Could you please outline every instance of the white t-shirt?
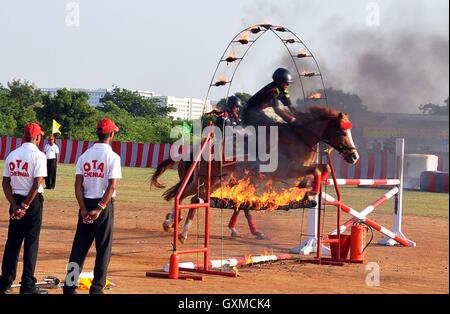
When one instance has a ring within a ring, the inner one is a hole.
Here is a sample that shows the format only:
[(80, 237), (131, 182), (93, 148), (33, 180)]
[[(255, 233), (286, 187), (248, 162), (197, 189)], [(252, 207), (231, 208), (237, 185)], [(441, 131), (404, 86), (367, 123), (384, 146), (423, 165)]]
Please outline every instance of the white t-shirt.
[(59, 148), (56, 144), (50, 145), (51, 144), (46, 144), (44, 148), (44, 153), (46, 154), (46, 158), (49, 159), (56, 159), (56, 154), (58, 154), (60, 153)]
[[(11, 177), (11, 186), (14, 194), (19, 194), (26, 197), (29, 193), (32, 187), (34, 179), (38, 177), (47, 177), (47, 163), (45, 154), (39, 150), (37, 146), (31, 143), (24, 143), (18, 148), (10, 153), (6, 159), (4, 165), (3, 177)], [(39, 193), (43, 193), (44, 190), (42, 185), (40, 185), (38, 191)]]
[[(76, 175), (83, 175), (84, 198), (95, 199), (102, 198), (108, 186), (108, 179), (122, 179), (121, 166), (121, 160), (119, 155), (114, 152), (109, 144), (100, 143), (96, 143), (83, 154), (78, 159), (76, 167)], [(116, 192), (114, 191), (113, 197), (115, 197)]]

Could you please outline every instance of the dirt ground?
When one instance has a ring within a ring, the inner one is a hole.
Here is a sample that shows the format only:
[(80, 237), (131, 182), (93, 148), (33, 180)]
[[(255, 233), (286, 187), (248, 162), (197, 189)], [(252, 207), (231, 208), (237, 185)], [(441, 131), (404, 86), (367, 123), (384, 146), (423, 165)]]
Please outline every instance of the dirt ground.
[[(145, 272), (153, 270), (160, 270), (167, 261), (171, 250), (171, 234), (164, 233), (161, 226), (167, 207), (138, 203), (121, 203), (119, 200), (116, 204), (115, 221), (115, 233), (113, 251), (108, 278), (117, 285), (109, 293), (297, 293), (449, 293), (449, 287), (449, 253), (449, 228), (448, 219), (415, 217), (404, 217), (403, 230), (407, 236), (417, 242), (416, 248), (369, 246), (367, 262), (377, 262), (381, 268), (380, 287), (368, 287), (365, 282), (367, 272), (364, 265), (350, 264), (343, 267), (305, 264), (290, 261), (276, 264), (255, 266), (239, 269), (240, 277), (232, 278), (217, 276), (207, 276), (204, 281), (194, 281), (158, 279), (145, 277)], [(231, 214), (230, 210), (224, 210), (222, 224), (219, 210), (212, 210), (212, 238), (211, 242), (212, 258), (223, 258), (242, 257), (248, 254), (258, 255), (265, 252), (274, 253), (287, 253), (290, 247), (298, 244), (300, 239), (299, 233), (302, 215), (301, 211), (262, 213), (254, 213), (257, 226), (270, 238), (265, 240), (255, 240), (249, 233), (243, 213), (238, 225), (242, 238), (230, 238), (227, 228), (220, 228), (226, 225)], [(46, 275), (55, 275), (63, 279), (75, 229), (77, 210), (73, 203), (52, 201), (46, 204), (40, 244), (40, 253), (36, 273), (38, 280)], [(0, 223), (0, 249), (3, 253), (7, 232), (6, 203), (0, 199), (1, 216)], [(390, 226), (391, 216), (374, 214), (370, 216), (382, 225)], [(83, 271), (92, 271), (95, 253), (92, 247)], [(194, 225), (192, 235), (183, 247), (192, 248), (198, 244)], [(181, 261), (197, 261), (197, 255), (181, 257)], [(376, 232), (374, 242), (380, 238), (380, 234)], [(60, 289), (49, 291), (53, 293), (61, 293)], [(331, 213), (327, 220), (331, 223), (332, 218)], [(221, 231), (225, 235), (221, 242)], [(332, 230), (329, 224), (325, 230)], [(19, 275), (21, 270), (21, 263), (19, 263)]]

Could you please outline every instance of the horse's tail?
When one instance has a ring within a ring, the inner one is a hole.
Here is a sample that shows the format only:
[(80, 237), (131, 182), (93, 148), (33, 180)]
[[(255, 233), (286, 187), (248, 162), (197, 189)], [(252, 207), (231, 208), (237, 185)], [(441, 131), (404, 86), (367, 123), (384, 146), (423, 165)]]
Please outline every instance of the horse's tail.
[[(179, 190), (181, 186), (186, 175), (186, 171), (191, 167), (192, 162), (190, 161), (182, 161), (179, 166), (178, 171), (179, 169), (179, 173), (180, 179), (178, 183), (164, 192), (162, 196), (163, 196), (166, 201), (169, 201), (175, 197)], [(188, 185), (192, 183), (197, 177), (196, 173), (195, 171), (191, 177), (190, 177), (188, 181)]]
[(176, 162), (169, 157), (169, 158), (161, 162), (154, 173), (151, 178), (151, 182), (150, 186), (153, 186), (157, 188), (165, 188), (166, 186), (158, 181), (159, 177), (170, 167), (174, 165)]
[(165, 191), (162, 196), (163, 196), (166, 201), (169, 201), (175, 197), (178, 192), (179, 189), (182, 183), (182, 180), (180, 180), (177, 184)]

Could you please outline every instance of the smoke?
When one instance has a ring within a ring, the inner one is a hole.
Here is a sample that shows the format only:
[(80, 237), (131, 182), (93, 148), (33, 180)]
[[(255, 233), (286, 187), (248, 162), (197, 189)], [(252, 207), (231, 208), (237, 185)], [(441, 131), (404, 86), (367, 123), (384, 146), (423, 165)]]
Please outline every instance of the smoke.
[[(449, 48), (448, 13), (441, 12), (438, 7), (415, 1), (381, 2), (381, 26), (370, 27), (365, 24), (365, 3), (351, 3), (338, 6), (335, 2), (289, 1), (281, 1), (277, 7), (272, 0), (259, 1), (248, 7), (248, 16), (252, 16), (250, 12), (261, 12), (270, 20), (289, 27), (306, 41), (318, 60), (325, 79), (326, 86), (353, 94), (357, 94), (371, 111), (397, 112), (418, 112), (418, 105), (432, 102), (442, 105), (449, 93)], [(276, 64), (292, 65), (291, 57), (282, 55)], [(438, 19), (448, 22), (439, 28)]]
[(427, 102), (435, 102), (442, 104), (444, 99), (448, 97), (449, 57), (449, 42), (447, 36), (430, 33), (424, 29), (420, 30), (413, 30), (404, 30), (387, 34), (377, 32), (357, 31), (348, 30), (336, 36), (333, 42), (337, 50), (341, 50), (337, 63), (325, 59), (323, 63), (328, 86), (358, 94), (371, 111), (398, 112), (416, 112), (419, 104)]

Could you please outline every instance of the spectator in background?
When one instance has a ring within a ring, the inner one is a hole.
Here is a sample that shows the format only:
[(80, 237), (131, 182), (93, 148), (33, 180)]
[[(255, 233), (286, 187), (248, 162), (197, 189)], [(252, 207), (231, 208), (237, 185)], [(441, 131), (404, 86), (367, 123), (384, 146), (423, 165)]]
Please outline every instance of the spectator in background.
[(48, 139), (48, 143), (45, 145), (44, 150), (45, 155), (46, 153), (47, 163), (47, 167), (48, 175), (45, 180), (46, 185), (46, 189), (54, 189), (55, 187), (56, 181), (57, 163), (58, 165), (59, 155), (60, 151), (58, 146), (56, 144), (54, 135), (51, 135)]

